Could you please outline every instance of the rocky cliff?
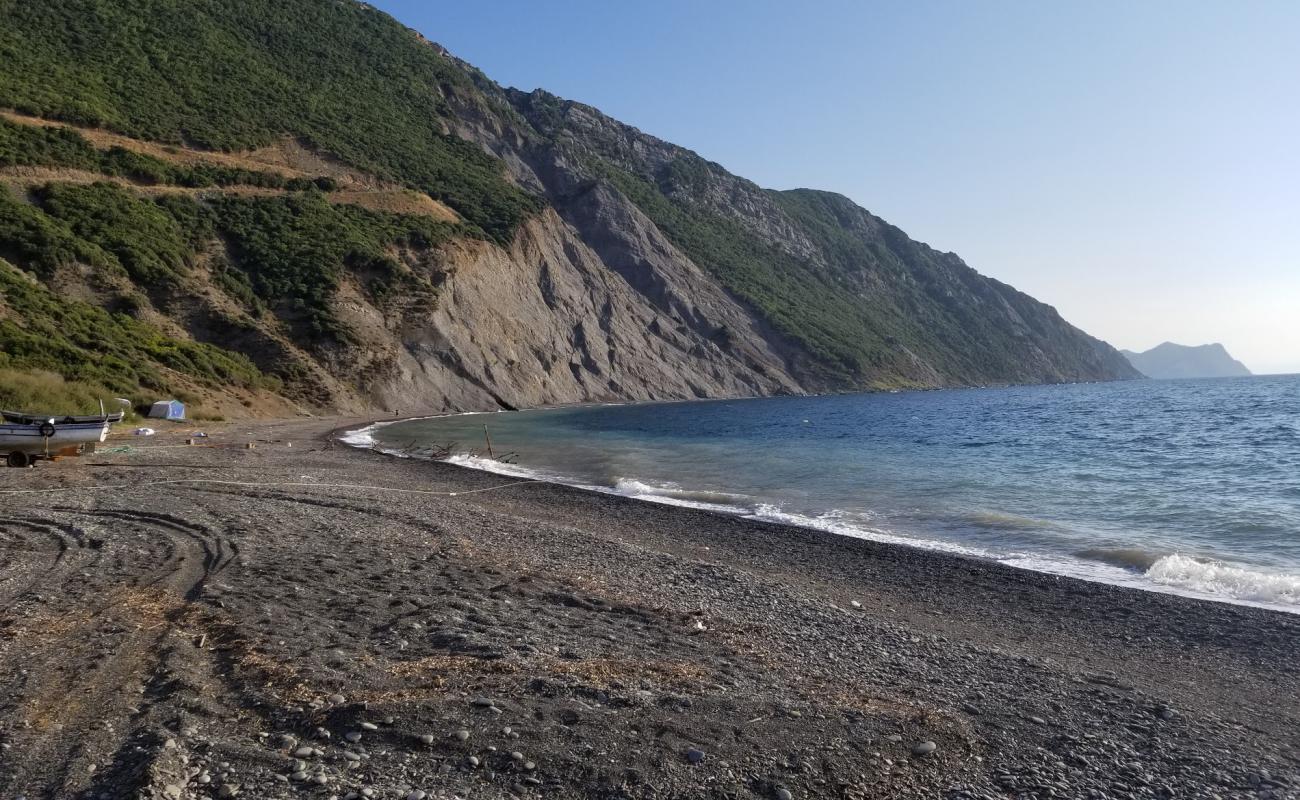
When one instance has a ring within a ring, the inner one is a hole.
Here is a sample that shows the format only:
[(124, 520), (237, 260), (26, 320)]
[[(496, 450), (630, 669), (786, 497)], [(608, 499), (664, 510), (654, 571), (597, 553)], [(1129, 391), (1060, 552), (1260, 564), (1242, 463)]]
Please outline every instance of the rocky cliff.
[[(51, 371), (74, 383), (117, 393), (184, 393), (216, 414), (280, 413), (288, 404), (310, 410), (503, 408), (597, 400), (703, 397), (1128, 378), (1138, 374), (1116, 350), (1069, 325), (1055, 310), (917, 241), (841, 196), (817, 191), (767, 191), (690, 152), (552, 94), (506, 89), (385, 15), (356, 2), (199, 0), (183, 9), (155, 0), (110, 5), (74, 0), (34, 5), (0, 0), (0, 107), (0, 277), (0, 369)], [(95, 335), (69, 335), (67, 319), (84, 320)], [(58, 343), (57, 352), (33, 344), (41, 335)]]

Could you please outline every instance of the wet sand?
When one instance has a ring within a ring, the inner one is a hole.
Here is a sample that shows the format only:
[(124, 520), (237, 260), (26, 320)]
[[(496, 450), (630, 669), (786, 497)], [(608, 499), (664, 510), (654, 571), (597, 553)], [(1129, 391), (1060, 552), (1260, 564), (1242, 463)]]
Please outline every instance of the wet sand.
[(1071, 580), (945, 555), (359, 451), (331, 441), (342, 419), (213, 426), (208, 446), (184, 447), (180, 431), (125, 443), (134, 449), (0, 472), (0, 700), (0, 798), (252, 797), (914, 798), (1298, 797), (1300, 780), (1300, 616)]

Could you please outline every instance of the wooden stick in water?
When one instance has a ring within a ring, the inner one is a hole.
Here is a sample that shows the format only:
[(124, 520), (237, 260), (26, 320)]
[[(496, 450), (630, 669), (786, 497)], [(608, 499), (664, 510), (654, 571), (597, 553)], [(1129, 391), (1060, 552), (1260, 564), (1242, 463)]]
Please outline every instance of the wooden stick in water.
[(489, 435), (488, 428), (485, 423), (483, 427), (485, 435), (485, 438), (489, 455), (489, 457), (494, 459), (495, 457), (493, 453), (491, 440)]

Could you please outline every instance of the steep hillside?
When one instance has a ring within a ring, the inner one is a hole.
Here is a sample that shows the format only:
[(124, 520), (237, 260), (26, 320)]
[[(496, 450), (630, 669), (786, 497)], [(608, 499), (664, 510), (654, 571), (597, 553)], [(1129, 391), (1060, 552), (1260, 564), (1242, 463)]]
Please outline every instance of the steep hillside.
[[(481, 408), (592, 400), (721, 396), (878, 388), (1115, 379), (1137, 375), (1118, 352), (1067, 324), (1054, 310), (930, 248), (835, 194), (766, 191), (693, 154), (549, 93), (508, 91), (380, 12), (350, 0), (159, 0), (0, 2), (0, 258), (0, 369), (45, 371), (120, 394), (183, 393), (219, 414), (259, 413), (268, 409)], [(94, 316), (93, 334), (70, 335), (61, 319)], [(60, 343), (41, 352), (29, 344), (48, 334)]]
[(1166, 342), (1144, 352), (1121, 351), (1134, 367), (1149, 377), (1161, 379), (1225, 377), (1241, 377), (1253, 374), (1244, 364), (1231, 356), (1222, 344), (1217, 343), (1197, 346), (1187, 346)]

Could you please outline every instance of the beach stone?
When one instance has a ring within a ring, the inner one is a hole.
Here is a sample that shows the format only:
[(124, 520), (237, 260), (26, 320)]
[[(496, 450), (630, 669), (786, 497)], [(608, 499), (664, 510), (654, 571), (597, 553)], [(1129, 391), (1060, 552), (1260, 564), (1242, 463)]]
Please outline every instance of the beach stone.
[(465, 729), (461, 729), (456, 731), (453, 735), (458, 741), (463, 742), (467, 741), (470, 737), (470, 732)]
[(892, 734), (888, 736), (887, 735), (886, 740), (890, 742), (897, 743), (902, 741), (902, 736), (897, 734)]
[(1030, 716), (1029, 721), (1039, 725), (1046, 725), (1047, 721), (1043, 718), (1038, 716)]
[(217, 794), (219, 798), (232, 798), (238, 795), (241, 787), (237, 784), (230, 784), (229, 783), (221, 786)]
[(293, 751), (293, 756), (302, 759), (309, 758), (315, 755), (316, 752), (314, 748), (307, 746), (302, 746)]
[(785, 786), (777, 786), (774, 791), (774, 795), (777, 800), (793, 800), (793, 795)]
[(476, 756), (471, 756), (467, 759), (467, 763), (473, 768), (477, 768), (481, 763), (480, 759)]
[(349, 731), (344, 736), (345, 740), (351, 743), (356, 743), (362, 740), (362, 734), (357, 731)]
[(851, 606), (856, 609), (860, 609), (862, 606), (861, 602), (857, 601), (858, 600), (849, 601)]
[(489, 698), (483, 697), (473, 698), (471, 704), (477, 707), (487, 708), (494, 707), (495, 705), (494, 701)]
[(361, 761), (361, 756), (353, 751), (344, 751), (341, 756), (346, 760), (352, 762), (357, 762)]
[(335, 705), (341, 705), (345, 703), (346, 699), (343, 694), (331, 694), (327, 699), (330, 704)]
[(378, 726), (373, 723), (367, 722), (362, 722), (359, 726), (362, 730), (367, 731), (374, 731), (378, 730)]
[(511, 759), (518, 762), (522, 762), (524, 760), (524, 756), (521, 752), (517, 751), (512, 751), (510, 754)]
[(686, 750), (685, 755), (689, 763), (694, 764), (698, 764), (704, 759), (706, 754), (702, 750), (692, 747)]
[(938, 749), (936, 743), (932, 741), (925, 741), (919, 743), (912, 748), (912, 754), (918, 756), (925, 756), (934, 752)]
[(418, 737), (422, 744), (428, 745), (432, 745), (435, 741), (435, 737), (431, 734), (423, 734)]
[(291, 781), (300, 782), (307, 780), (308, 774), (304, 771), (300, 770), (293, 773), (289, 776)]
[(413, 790), (406, 795), (406, 800), (424, 800), (428, 797), (427, 793), (421, 790)]

